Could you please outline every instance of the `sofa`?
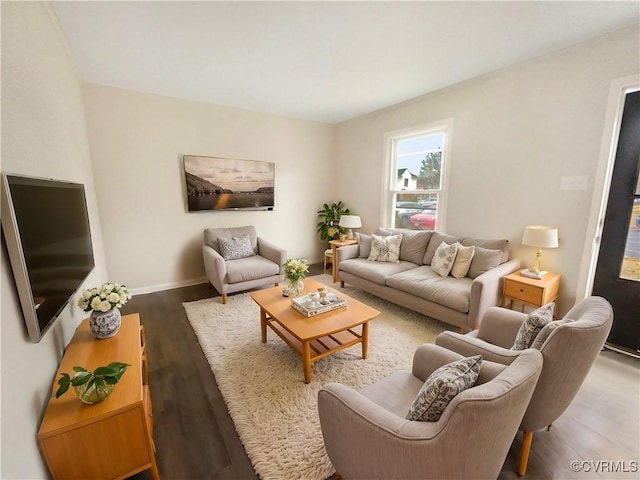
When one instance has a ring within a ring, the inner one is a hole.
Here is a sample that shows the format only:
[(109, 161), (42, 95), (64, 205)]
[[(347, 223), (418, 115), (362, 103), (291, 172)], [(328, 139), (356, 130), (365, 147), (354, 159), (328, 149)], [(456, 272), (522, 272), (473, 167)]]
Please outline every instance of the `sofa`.
[[(391, 302), (457, 327), (462, 332), (476, 330), (486, 309), (501, 304), (502, 277), (519, 269), (521, 261), (510, 258), (509, 240), (484, 240), (467, 237), (458, 237), (435, 231), (417, 231), (405, 229), (387, 229), (379, 228), (374, 235), (358, 234), (359, 244), (339, 248), (336, 252), (339, 279), (343, 288), (346, 283)], [(399, 255), (384, 261), (374, 261), (370, 260), (372, 245), (379, 254), (380, 238), (388, 237), (385, 242), (396, 242), (400, 235)], [(458, 273), (455, 277), (438, 269), (446, 259), (454, 262), (463, 254), (473, 253), (466, 263), (467, 272), (456, 267)], [(441, 253), (446, 250), (450, 256), (452, 249), (457, 249), (452, 258)]]

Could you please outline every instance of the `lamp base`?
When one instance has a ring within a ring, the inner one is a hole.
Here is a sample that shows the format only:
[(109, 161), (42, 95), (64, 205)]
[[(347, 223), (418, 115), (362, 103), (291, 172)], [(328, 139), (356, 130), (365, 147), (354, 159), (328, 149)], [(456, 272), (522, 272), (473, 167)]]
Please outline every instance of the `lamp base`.
[(542, 277), (548, 273), (549, 272), (545, 271), (541, 271), (535, 272), (528, 269), (525, 269), (520, 272), (521, 276), (524, 276), (529, 278), (538, 279), (538, 280), (544, 278)]

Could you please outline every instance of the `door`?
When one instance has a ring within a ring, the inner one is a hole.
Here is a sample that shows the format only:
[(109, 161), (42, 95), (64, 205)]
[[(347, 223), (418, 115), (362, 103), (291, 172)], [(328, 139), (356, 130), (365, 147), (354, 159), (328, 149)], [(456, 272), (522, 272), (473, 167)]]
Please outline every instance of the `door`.
[(593, 286), (593, 294), (604, 297), (612, 304), (614, 312), (614, 321), (607, 343), (635, 355), (640, 355), (640, 182), (639, 176), (640, 164), (640, 90), (626, 95), (619, 137), (599, 252)]

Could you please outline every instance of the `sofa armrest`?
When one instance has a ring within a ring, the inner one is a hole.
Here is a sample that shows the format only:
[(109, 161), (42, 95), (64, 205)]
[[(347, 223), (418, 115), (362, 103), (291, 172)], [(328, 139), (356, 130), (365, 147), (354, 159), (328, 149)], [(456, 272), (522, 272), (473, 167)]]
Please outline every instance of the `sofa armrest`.
[(520, 261), (515, 259), (506, 262), (480, 275), (472, 282), (468, 320), (468, 326), (471, 331), (478, 328), (484, 313), (488, 308), (501, 304), (502, 296), (502, 278), (520, 268)]
[(203, 255), (206, 275), (208, 280), (216, 289), (220, 294), (224, 293), (223, 288), (224, 280), (226, 276), (226, 264), (222, 256), (213, 248), (205, 244), (203, 247)]
[(257, 239), (258, 247), (258, 251), (259, 255), (275, 263), (280, 266), (280, 274), (284, 273), (283, 272), (283, 265), (286, 261), (287, 257), (287, 251), (259, 237)]
[(424, 381), (438, 368), (454, 361), (462, 359), (462, 355), (452, 350), (448, 350), (433, 344), (423, 344), (417, 348), (414, 354), (412, 366), (412, 375)]
[(438, 335), (435, 342), (437, 346), (440, 346), (466, 357), (477, 355), (481, 355), (483, 359), (505, 365), (511, 364), (524, 350), (518, 351), (511, 350), (498, 346), (489, 343), (477, 338), (477, 332), (473, 332), (463, 335), (455, 332), (445, 331)]
[(349, 245), (342, 247), (336, 249), (336, 259), (338, 266), (340, 262), (350, 259), (357, 258), (359, 254), (359, 245), (355, 244), (353, 245)]

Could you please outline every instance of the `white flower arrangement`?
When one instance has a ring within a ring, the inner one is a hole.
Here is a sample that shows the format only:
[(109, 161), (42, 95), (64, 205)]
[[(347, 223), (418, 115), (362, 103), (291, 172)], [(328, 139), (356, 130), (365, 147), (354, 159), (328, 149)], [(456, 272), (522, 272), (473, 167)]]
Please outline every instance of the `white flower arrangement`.
[(284, 269), (284, 273), (287, 280), (291, 283), (305, 278), (306, 273), (308, 273), (308, 262), (304, 259), (289, 259), (283, 264)]
[(112, 283), (108, 282), (99, 287), (84, 290), (77, 302), (78, 306), (86, 312), (94, 311), (101, 312), (106, 312), (114, 308), (119, 308), (126, 304), (131, 297), (131, 295), (126, 287), (117, 283)]

